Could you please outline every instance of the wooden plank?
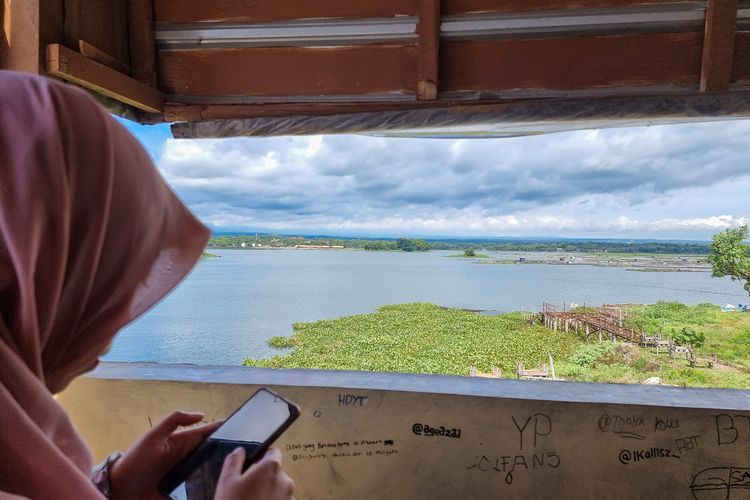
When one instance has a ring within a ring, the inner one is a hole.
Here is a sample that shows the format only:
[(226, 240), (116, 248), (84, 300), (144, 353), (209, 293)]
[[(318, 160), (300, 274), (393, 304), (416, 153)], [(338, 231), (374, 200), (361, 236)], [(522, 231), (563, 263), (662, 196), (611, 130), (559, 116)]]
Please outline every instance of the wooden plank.
[(731, 81), (733, 65), (736, 26), (738, 5), (738, 0), (709, 0), (706, 13), (705, 36), (704, 41), (700, 85), (701, 91), (719, 91), (728, 89)]
[(131, 76), (150, 87), (157, 88), (157, 64), (156, 47), (154, 37), (154, 20), (153, 5), (151, 0), (128, 0), (128, 25), (130, 56)]
[(555, 39), (460, 41), (446, 42), (441, 45), (440, 91), (498, 91), (518, 89), (576, 90), (620, 86), (684, 86), (697, 88), (699, 81), (703, 38), (701, 33), (665, 33), (615, 36), (587, 36)]
[(684, 0), (505, 0), (501, 1), (495, 0), (443, 0), (442, 10), (444, 15), (453, 15), (470, 13), (489, 12), (501, 13), (518, 12), (548, 11), (564, 9), (581, 8), (592, 8), (623, 7), (639, 5), (667, 4), (684, 3)]
[(40, 37), (40, 0), (15, 0), (11, 2), (3, 0), (3, 6), (2, 33), (0, 33), (0, 69), (19, 71), (37, 74), (40, 68), (39, 41)]
[(154, 0), (155, 19), (157, 23), (185, 23), (222, 21), (245, 22), (259, 22), (315, 18), (369, 18), (403, 16), (416, 16), (418, 0), (256, 0), (251, 2), (234, 0), (213, 1), (199, 0)]
[(118, 60), (84, 40), (79, 40), (79, 50), (82, 55), (118, 71), (125, 74), (129, 74), (130, 68)]
[(270, 117), (299, 116), (307, 114), (311, 116), (325, 116), (343, 113), (373, 112), (390, 111), (425, 107), (422, 105), (439, 104), (445, 105), (445, 102), (433, 101), (422, 101), (418, 102), (383, 102), (361, 103), (319, 103), (315, 104), (305, 103), (253, 104), (183, 104), (171, 102), (165, 103), (165, 121), (193, 121), (219, 119)]
[(163, 109), (164, 98), (159, 92), (126, 75), (104, 65), (83, 56), (59, 44), (51, 44), (46, 46), (47, 60), (47, 72), (51, 75), (64, 79), (145, 111), (153, 113), (161, 113)]
[(415, 44), (373, 44), (369, 45), (330, 48), (312, 47), (287, 47), (166, 51), (159, 52), (160, 84), (165, 93), (175, 95), (219, 96), (292, 96), (362, 94), (392, 92), (416, 92), (417, 72), (417, 49)]
[(440, 27), (440, 0), (419, 0), (419, 19), (417, 30), (419, 37), (418, 74), (417, 95), (419, 100), (432, 100), (437, 98), (438, 84), (439, 43)]
[(746, 84), (750, 84), (750, 32), (737, 32), (735, 39), (732, 78), (732, 83)]

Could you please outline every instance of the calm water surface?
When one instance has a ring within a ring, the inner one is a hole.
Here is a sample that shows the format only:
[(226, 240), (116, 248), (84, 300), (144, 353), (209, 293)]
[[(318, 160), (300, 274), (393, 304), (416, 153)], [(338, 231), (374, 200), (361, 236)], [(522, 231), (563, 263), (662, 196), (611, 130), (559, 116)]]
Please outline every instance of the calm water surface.
[[(633, 272), (618, 268), (553, 265), (480, 265), (465, 259), (445, 258), (454, 252), (404, 253), (400, 252), (323, 251), (284, 250), (211, 250), (221, 258), (203, 259), (188, 278), (168, 297), (121, 333), (105, 359), (115, 361), (148, 361), (205, 364), (239, 364), (247, 357), (263, 357), (277, 352), (265, 343), (270, 336), (291, 334), (293, 322), (335, 318), (345, 315), (374, 312), (379, 305), (409, 302), (431, 302), (446, 306), (504, 312), (518, 310), (543, 302), (591, 304), (612, 303), (651, 303), (661, 300), (674, 300), (692, 304), (710, 302), (718, 305), (744, 303), (749, 300), (741, 285), (728, 279), (711, 278), (710, 273)], [(507, 258), (508, 254), (493, 253), (496, 257)]]

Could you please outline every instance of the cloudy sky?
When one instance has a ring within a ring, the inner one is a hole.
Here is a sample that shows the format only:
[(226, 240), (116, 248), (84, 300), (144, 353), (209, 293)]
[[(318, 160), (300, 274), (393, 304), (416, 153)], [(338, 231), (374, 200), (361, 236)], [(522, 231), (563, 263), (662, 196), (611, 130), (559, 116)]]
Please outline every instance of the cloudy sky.
[(617, 238), (705, 239), (727, 227), (750, 222), (750, 120), (713, 123), (582, 131), (524, 138), (465, 140), (379, 138), (363, 136), (326, 136), (208, 140), (172, 140), (168, 126), (126, 125), (145, 144), (165, 178), (205, 223), (215, 230), (377, 236), (547, 236)]

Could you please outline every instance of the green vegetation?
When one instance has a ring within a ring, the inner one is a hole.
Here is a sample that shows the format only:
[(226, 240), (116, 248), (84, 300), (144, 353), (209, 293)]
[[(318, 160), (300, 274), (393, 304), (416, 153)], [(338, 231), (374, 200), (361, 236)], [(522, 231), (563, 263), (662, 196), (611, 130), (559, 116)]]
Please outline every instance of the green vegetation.
[(467, 255), (466, 252), (463, 254), (459, 254), (449, 255), (446, 257), (457, 258), (461, 258), (482, 259), (488, 259), (492, 257), (488, 255), (480, 253), (472, 253), (472, 255)]
[(204, 251), (201, 256), (201, 258), (216, 258), (221, 256), (214, 254), (207, 252)]
[[(745, 371), (750, 383), (750, 313), (732, 312), (724, 312), (717, 306), (709, 304), (701, 304), (691, 307), (683, 304), (671, 302), (662, 302), (649, 306), (640, 306), (633, 308), (634, 315), (642, 321), (650, 321), (652, 326), (659, 323), (664, 335), (678, 334), (683, 329), (692, 330), (694, 334), (705, 338), (705, 343), (697, 349), (698, 353), (704, 355), (716, 353), (719, 359)], [(657, 319), (659, 314), (663, 314), (663, 322)], [(660, 331), (656, 329), (650, 331)]]
[(379, 251), (390, 251), (463, 250), (470, 249), (488, 251), (540, 252), (589, 253), (617, 256), (631, 256), (651, 254), (681, 254), (706, 255), (708, 251), (708, 243), (680, 242), (635, 242), (568, 240), (534, 240), (470, 239), (428, 240), (401, 238), (349, 238), (330, 236), (276, 235), (260, 234), (230, 234), (214, 236), (209, 242), (209, 248), (241, 248), (244, 242), (246, 248), (272, 248), (293, 247), (298, 244), (317, 245), (342, 245), (346, 248)]
[[(676, 342), (682, 344), (690, 342), (694, 348), (699, 361), (696, 367), (691, 367), (684, 357), (672, 359), (666, 354), (657, 355), (650, 349), (605, 342), (582, 345), (569, 359), (556, 362), (558, 375), (570, 380), (597, 382), (612, 382), (639, 383), (651, 377), (660, 377), (662, 383), (683, 386), (750, 388), (750, 314), (737, 312), (725, 313), (717, 306), (710, 304), (691, 306), (674, 302), (660, 302), (652, 305), (633, 306), (628, 309), (627, 323), (632, 328), (645, 331), (650, 335), (661, 331), (665, 338), (671, 336)], [(714, 352), (719, 358), (714, 368), (708, 368), (705, 360)]]
[(261, 360), (246, 360), (244, 365), (281, 368), (313, 368), (467, 375), (470, 366), (475, 366), (481, 371), (489, 372), (495, 366), (507, 373), (515, 374), (516, 362), (524, 362), (528, 368), (547, 361), (547, 351), (560, 358), (568, 357), (580, 341), (572, 336), (553, 335), (543, 326), (525, 324), (520, 313), (486, 316), (457, 309), (449, 309), (426, 303), (413, 303), (380, 307), (376, 313), (294, 325), (294, 333), (287, 345), (293, 345), (294, 349), (289, 354)]
[(318, 246), (341, 245), (346, 248), (376, 251), (403, 251), (407, 252), (420, 251), (427, 251), (431, 249), (429, 244), (425, 240), (404, 238), (392, 239), (374, 239), (370, 240), (350, 239), (324, 236), (316, 237), (273, 235), (264, 235), (260, 234), (254, 235), (240, 234), (236, 235), (224, 235), (212, 237), (208, 244), (208, 248), (243, 248), (247, 249), (260, 248), (278, 248), (293, 247), (297, 245), (314, 245)]
[(705, 341), (705, 332), (696, 327), (715, 324), (723, 313), (718, 306), (706, 303), (690, 306), (676, 302), (660, 302), (656, 304), (645, 306), (634, 306), (629, 309), (630, 317), (627, 321), (628, 325), (634, 330), (646, 332), (650, 334), (660, 332), (664, 338), (671, 337), (680, 345), (689, 343), (694, 347), (702, 347)]
[(748, 226), (744, 225), (737, 228), (730, 228), (713, 236), (713, 240), (709, 247), (709, 253), (708, 260), (712, 265), (714, 277), (730, 276), (732, 280), (744, 281), (744, 288), (750, 295), (750, 245), (743, 243), (749, 236)]
[(267, 340), (269, 345), (275, 348), (288, 348), (293, 347), (293, 343), (290, 337), (274, 336)]
[[(424, 303), (401, 304), (379, 307), (378, 312), (310, 323), (296, 323), (292, 337), (273, 337), (268, 344), (280, 348), (292, 348), (287, 353), (260, 360), (247, 359), (244, 365), (280, 368), (313, 368), (466, 375), (472, 365), (482, 372), (491, 372), (493, 367), (501, 367), (504, 377), (515, 378), (516, 364), (521, 361), (529, 369), (547, 362), (547, 351), (554, 357), (557, 376), (569, 381), (639, 383), (651, 377), (659, 377), (662, 383), (683, 386), (750, 388), (750, 313), (724, 313), (718, 306), (707, 304), (692, 306), (669, 302), (661, 302), (653, 305), (629, 307), (627, 322), (633, 328), (642, 329), (650, 334), (660, 331), (680, 342), (692, 342), (699, 360), (696, 367), (690, 367), (685, 358), (672, 359), (665, 352), (658, 355), (652, 350), (613, 342), (587, 342), (572, 333), (568, 335), (524, 322), (520, 312), (491, 316)], [(714, 352), (719, 359), (714, 368), (708, 368), (705, 360)], [(704, 339), (704, 344), (700, 346), (696, 339)]]

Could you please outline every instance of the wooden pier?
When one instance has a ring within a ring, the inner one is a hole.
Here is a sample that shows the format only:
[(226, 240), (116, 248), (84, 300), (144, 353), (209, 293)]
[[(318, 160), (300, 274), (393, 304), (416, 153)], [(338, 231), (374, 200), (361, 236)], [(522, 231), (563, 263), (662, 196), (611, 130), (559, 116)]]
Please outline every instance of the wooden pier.
[(600, 341), (604, 336), (612, 340), (619, 338), (630, 343), (640, 343), (642, 334), (626, 326), (624, 321), (626, 313), (623, 307), (615, 305), (605, 305), (592, 309), (587, 307), (566, 309), (564, 305), (561, 311), (557, 306), (545, 302), (539, 315), (543, 324), (554, 331), (563, 330), (567, 333), (572, 330), (577, 333), (584, 332), (587, 338), (592, 334), (598, 334)]

